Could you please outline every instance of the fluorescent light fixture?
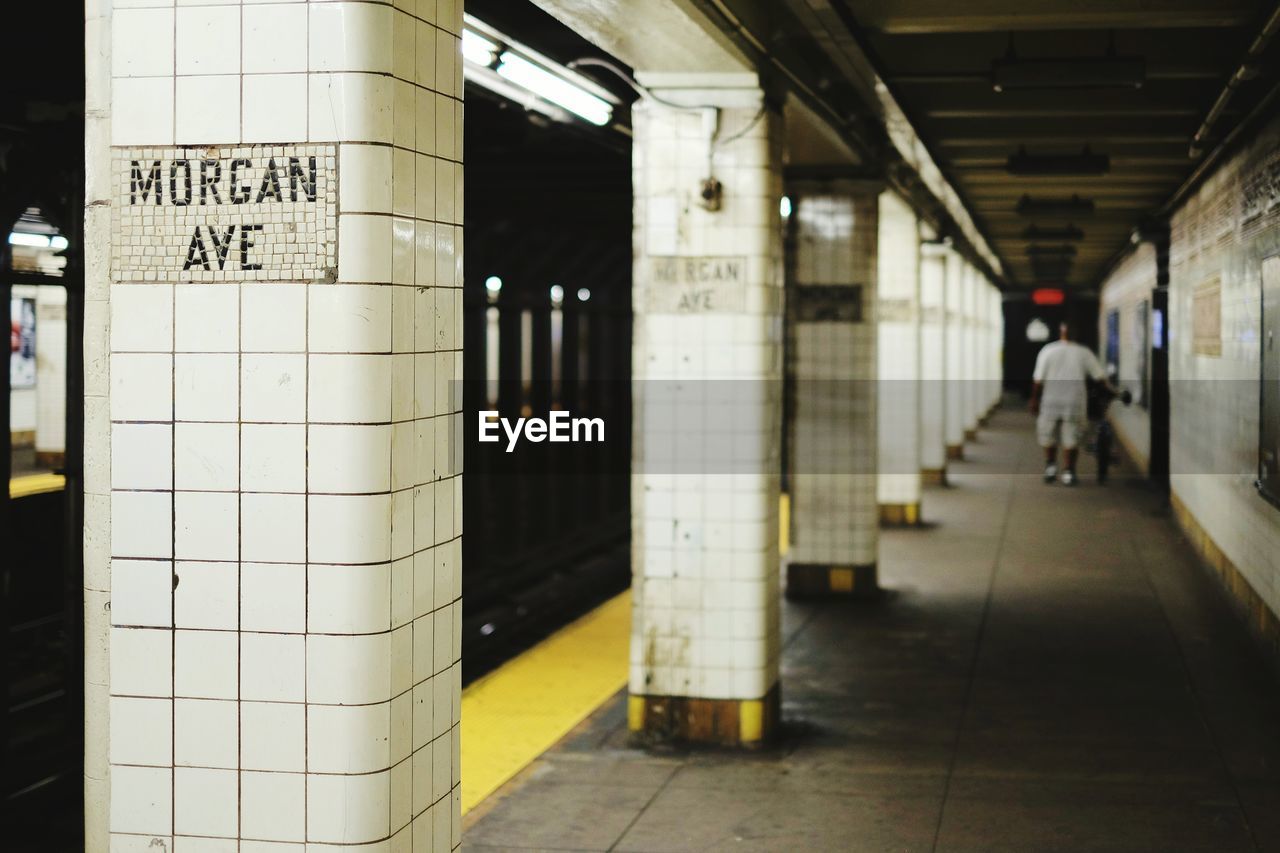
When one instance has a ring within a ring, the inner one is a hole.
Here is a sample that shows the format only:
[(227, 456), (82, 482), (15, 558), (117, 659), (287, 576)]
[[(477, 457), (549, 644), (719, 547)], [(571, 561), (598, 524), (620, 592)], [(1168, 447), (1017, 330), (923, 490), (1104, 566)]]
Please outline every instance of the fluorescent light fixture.
[(1033, 224), (1022, 233), (1023, 238), (1029, 240), (1066, 240), (1075, 241), (1082, 240), (1084, 236), (1083, 231), (1071, 223), (1061, 228), (1043, 228)]
[(25, 232), (14, 231), (9, 234), (8, 241), (10, 245), (37, 248), (49, 248), (50, 244), (50, 240), (48, 236), (40, 234), (36, 234)]
[(485, 288), (489, 293), (496, 294), (500, 292), (503, 286), (503, 283), (501, 278), (497, 276), (489, 276), (485, 281)]
[(591, 292), (588, 288), (582, 287), (577, 292), (577, 296), (580, 301), (584, 302), (589, 300), (591, 296)]
[(792, 213), (792, 200), (787, 196), (782, 196), (780, 203), (780, 214), (783, 219), (789, 218)]
[(504, 78), (563, 108), (597, 126), (603, 126), (611, 120), (612, 106), (606, 101), (593, 95), (563, 78), (507, 50), (500, 55), (497, 73)]
[(563, 302), (564, 298), (564, 288), (560, 285), (552, 285), (550, 288), (550, 298), (552, 302), (558, 304)]
[(492, 65), (499, 52), (498, 46), (493, 42), (470, 29), (464, 29), (461, 42), (461, 51), (465, 60), (487, 67)]
[(470, 15), (464, 15), (462, 46), (465, 79), (490, 91), (558, 121), (571, 122), (577, 117), (597, 126), (610, 124), (614, 107), (620, 102), (609, 91), (583, 75), (521, 44)]

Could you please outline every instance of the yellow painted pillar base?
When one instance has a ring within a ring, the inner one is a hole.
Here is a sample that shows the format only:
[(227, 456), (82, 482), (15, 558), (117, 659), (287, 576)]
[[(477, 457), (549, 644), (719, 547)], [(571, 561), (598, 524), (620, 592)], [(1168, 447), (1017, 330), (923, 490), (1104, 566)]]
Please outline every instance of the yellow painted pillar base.
[(946, 459), (954, 461), (960, 461), (964, 459), (964, 448), (963, 444), (958, 444), (950, 445), (950, 444), (946, 446)]
[(776, 683), (763, 698), (750, 700), (640, 695), (628, 695), (628, 728), (637, 739), (650, 743), (658, 742), (710, 744), (722, 746), (757, 747), (769, 742), (778, 731), (780, 720), (780, 687)]
[(873, 564), (865, 565), (838, 566), (824, 564), (790, 563), (786, 567), (786, 595), (790, 598), (835, 597), (873, 597), (879, 593), (877, 566)]
[(922, 485), (931, 486), (947, 486), (947, 472), (945, 467), (941, 468), (926, 468), (920, 470)]
[(883, 503), (879, 505), (879, 515), (880, 525), (893, 527), (904, 526), (915, 526), (921, 524), (921, 505), (917, 502), (912, 503)]

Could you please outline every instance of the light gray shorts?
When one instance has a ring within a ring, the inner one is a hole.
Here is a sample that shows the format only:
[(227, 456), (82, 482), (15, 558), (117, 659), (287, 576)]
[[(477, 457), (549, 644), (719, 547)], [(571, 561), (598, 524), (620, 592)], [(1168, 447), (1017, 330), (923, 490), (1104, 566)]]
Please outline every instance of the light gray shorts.
[(1067, 412), (1042, 409), (1037, 419), (1037, 436), (1041, 447), (1051, 447), (1059, 444), (1066, 449), (1075, 449), (1086, 426), (1084, 417)]

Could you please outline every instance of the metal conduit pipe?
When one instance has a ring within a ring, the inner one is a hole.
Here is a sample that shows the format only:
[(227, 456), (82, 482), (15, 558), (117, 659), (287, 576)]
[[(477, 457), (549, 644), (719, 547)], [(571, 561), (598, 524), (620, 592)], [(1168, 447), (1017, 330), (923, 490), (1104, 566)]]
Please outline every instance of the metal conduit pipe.
[(1210, 138), (1213, 127), (1226, 109), (1239, 86), (1256, 76), (1257, 71), (1255, 63), (1261, 56), (1277, 31), (1280, 31), (1280, 4), (1278, 4), (1259, 33), (1252, 42), (1240, 64), (1230, 77), (1203, 120), (1193, 138), (1189, 151), (1189, 156), (1194, 158), (1203, 154), (1206, 141)]

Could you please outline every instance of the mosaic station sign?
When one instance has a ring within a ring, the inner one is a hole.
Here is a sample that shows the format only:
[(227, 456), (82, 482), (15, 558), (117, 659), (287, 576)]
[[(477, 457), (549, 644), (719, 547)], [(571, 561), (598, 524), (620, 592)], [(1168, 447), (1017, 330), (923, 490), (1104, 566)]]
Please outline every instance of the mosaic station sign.
[(113, 168), (116, 196), (113, 208), (112, 273), (115, 281), (336, 281), (337, 190), (335, 145), (300, 145), (191, 148), (114, 148)]

